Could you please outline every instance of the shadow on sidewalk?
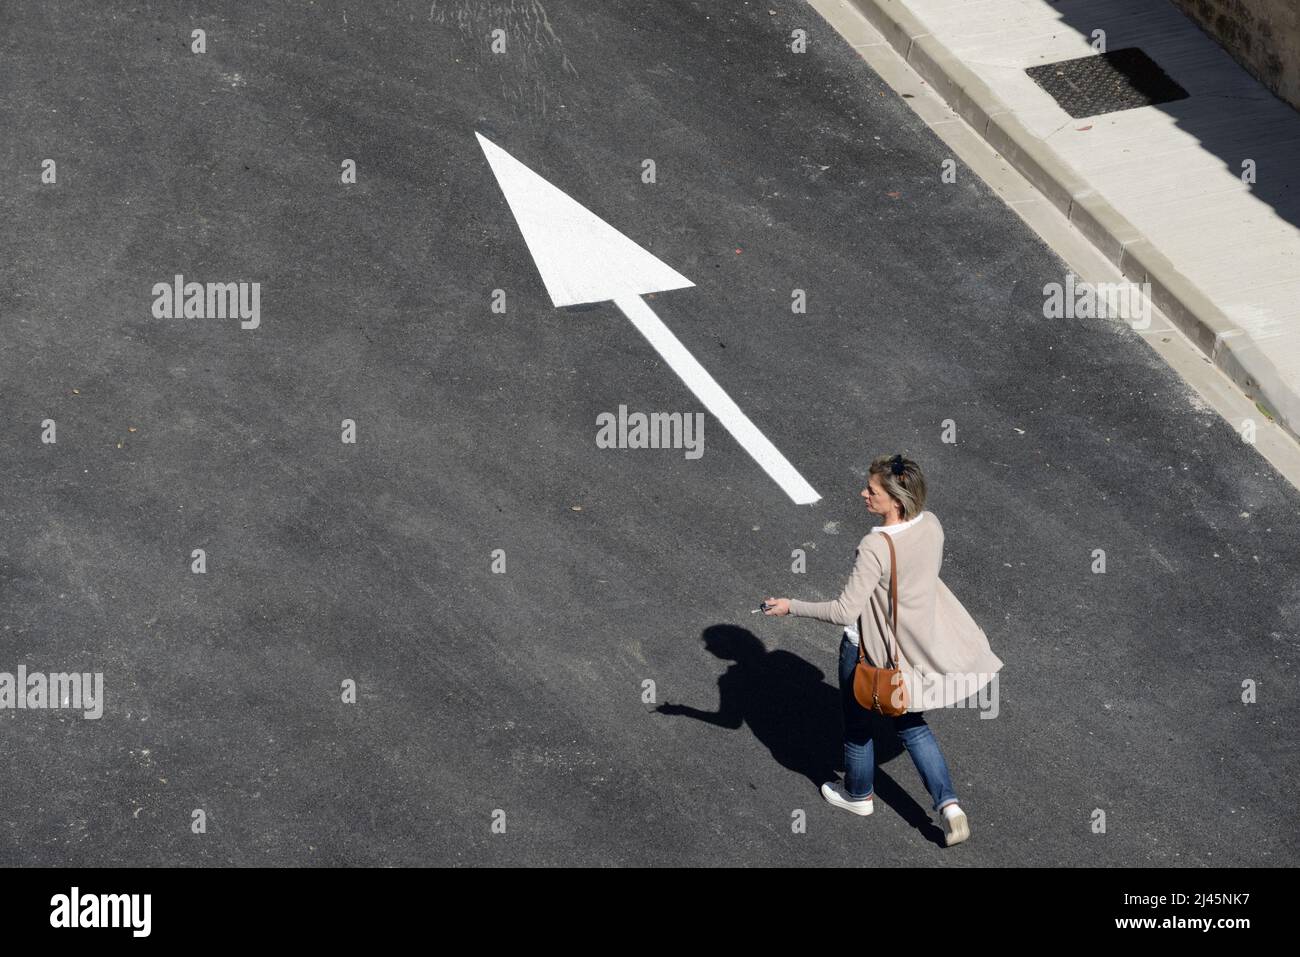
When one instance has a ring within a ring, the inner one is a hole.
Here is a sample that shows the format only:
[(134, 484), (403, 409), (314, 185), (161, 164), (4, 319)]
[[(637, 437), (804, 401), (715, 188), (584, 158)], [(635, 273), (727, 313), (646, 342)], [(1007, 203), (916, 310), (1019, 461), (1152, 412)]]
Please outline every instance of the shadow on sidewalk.
[[(1154, 105), (1223, 164), (1225, 170), (1239, 181), (1245, 159), (1257, 163), (1257, 181), (1249, 187), (1250, 197), (1268, 206), (1279, 219), (1300, 228), (1300, 117), (1292, 107), (1253, 77), (1192, 17), (1167, 0), (1111, 0), (1102, 4), (1073, 0), (1055, 7), (1062, 25), (1075, 30), (1087, 41), (1095, 29), (1105, 29), (1110, 50), (1138, 46), (1190, 94), (1188, 98)], [(1248, 132), (1229, 118), (1244, 105), (1250, 107), (1259, 120)], [(1154, 157), (1149, 162), (1166, 164), (1171, 182), (1187, 162), (1186, 157)], [(1224, 249), (1224, 256), (1253, 254), (1251, 250)], [(1189, 25), (1194, 28), (1200, 46), (1184, 32)], [(1215, 243), (1214, 233), (1206, 233), (1206, 243)], [(1206, 63), (1205, 56), (1220, 58), (1217, 63)], [(1074, 125), (1083, 126), (1091, 121), (1080, 118)]]

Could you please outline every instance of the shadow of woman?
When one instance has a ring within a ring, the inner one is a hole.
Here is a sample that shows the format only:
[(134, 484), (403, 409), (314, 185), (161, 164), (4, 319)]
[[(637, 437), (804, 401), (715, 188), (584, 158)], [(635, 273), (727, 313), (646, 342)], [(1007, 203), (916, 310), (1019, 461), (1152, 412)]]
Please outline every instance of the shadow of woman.
[[(719, 705), (716, 713), (665, 701), (654, 709), (661, 714), (686, 716), (720, 727), (737, 730), (746, 725), (780, 765), (807, 778), (816, 789), (843, 771), (843, 732), (841, 694), (836, 674), (834, 683), (826, 683), (823, 671), (794, 653), (780, 649), (769, 652), (758, 637), (736, 625), (720, 624), (707, 627), (701, 635), (706, 649), (717, 658), (733, 662), (718, 679)], [(873, 738), (875, 742), (875, 795), (934, 843), (943, 845), (943, 834), (920, 804), (880, 769), (904, 751), (888, 719), (873, 714)]]

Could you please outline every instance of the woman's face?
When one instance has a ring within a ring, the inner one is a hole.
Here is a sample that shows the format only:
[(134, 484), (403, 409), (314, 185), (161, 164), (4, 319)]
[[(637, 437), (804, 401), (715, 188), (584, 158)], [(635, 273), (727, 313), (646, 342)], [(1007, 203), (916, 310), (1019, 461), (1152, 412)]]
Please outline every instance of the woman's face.
[(871, 473), (867, 487), (861, 493), (870, 512), (888, 517), (896, 513), (901, 515), (901, 506), (888, 494), (884, 488), (879, 475)]

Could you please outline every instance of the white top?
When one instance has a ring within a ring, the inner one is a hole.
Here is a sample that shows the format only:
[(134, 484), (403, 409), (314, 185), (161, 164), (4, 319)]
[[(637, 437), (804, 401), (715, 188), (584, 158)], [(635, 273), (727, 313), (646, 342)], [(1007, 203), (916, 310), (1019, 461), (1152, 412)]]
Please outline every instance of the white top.
[[(926, 514), (923, 510), (911, 519), (892, 525), (879, 525), (872, 528), (871, 533), (879, 532), (888, 534), (892, 536), (916, 524)], [(855, 625), (850, 625), (845, 628), (844, 636), (855, 643), (859, 640), (859, 633)]]

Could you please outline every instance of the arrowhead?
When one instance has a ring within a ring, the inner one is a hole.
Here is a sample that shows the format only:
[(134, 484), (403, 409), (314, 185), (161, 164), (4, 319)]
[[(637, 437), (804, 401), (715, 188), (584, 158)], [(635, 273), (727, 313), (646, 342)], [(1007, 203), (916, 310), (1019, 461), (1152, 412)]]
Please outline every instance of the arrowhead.
[(554, 305), (559, 307), (693, 286), (691, 282), (477, 132), (479, 142), (510, 207)]

